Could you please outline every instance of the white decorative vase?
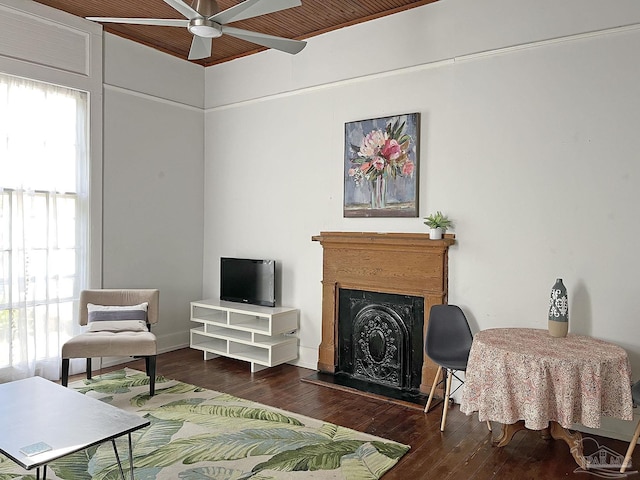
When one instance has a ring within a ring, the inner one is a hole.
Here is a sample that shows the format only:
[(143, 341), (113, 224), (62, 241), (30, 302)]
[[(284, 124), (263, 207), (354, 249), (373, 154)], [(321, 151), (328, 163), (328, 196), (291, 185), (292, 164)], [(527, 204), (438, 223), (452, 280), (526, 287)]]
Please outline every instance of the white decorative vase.
[(436, 228), (432, 228), (430, 229), (429, 238), (435, 240), (442, 239), (443, 233), (442, 228), (438, 227)]

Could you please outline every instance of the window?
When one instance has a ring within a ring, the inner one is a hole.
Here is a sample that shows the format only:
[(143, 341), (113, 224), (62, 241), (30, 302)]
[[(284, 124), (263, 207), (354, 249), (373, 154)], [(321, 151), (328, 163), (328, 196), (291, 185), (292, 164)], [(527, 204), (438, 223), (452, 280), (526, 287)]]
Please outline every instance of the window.
[(35, 375), (53, 379), (59, 378), (61, 345), (77, 330), (75, 307), (80, 290), (87, 285), (88, 228), (87, 93), (79, 91), (0, 74), (0, 382)]

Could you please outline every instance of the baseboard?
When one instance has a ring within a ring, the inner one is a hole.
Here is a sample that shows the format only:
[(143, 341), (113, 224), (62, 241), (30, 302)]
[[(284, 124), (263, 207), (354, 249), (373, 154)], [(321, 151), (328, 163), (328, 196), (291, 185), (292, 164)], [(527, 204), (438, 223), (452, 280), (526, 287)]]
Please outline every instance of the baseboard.
[[(102, 368), (114, 366), (126, 363), (131, 361), (132, 357), (130, 356), (126, 356), (124, 357), (105, 357), (99, 358), (97, 357), (92, 359), (92, 371), (96, 371)], [(166, 353), (177, 350), (189, 347), (189, 343), (182, 345), (176, 345), (168, 346), (163, 348), (159, 348), (157, 352), (159, 354)]]
[(585, 426), (577, 424), (572, 427), (573, 430), (579, 431), (584, 434), (591, 434), (624, 441), (629, 442), (633, 436), (634, 431), (638, 422), (640, 419), (640, 411), (636, 411), (634, 414), (634, 421), (626, 421), (608, 417), (602, 417), (601, 423), (601, 427), (597, 429), (585, 427)]
[(188, 342), (183, 344), (179, 344), (168, 346), (163, 347), (165, 348), (158, 348), (158, 354), (167, 353), (173, 351), (191, 347), (190, 346)]

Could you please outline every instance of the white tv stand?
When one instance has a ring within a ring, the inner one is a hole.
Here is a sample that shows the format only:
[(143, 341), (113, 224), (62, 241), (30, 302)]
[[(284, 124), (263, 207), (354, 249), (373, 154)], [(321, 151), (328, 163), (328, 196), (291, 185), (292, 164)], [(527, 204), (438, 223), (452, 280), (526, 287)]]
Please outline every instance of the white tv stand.
[(252, 373), (260, 370), (296, 359), (298, 355), (298, 338), (290, 334), (298, 329), (299, 310), (286, 307), (268, 307), (210, 299), (191, 302), (191, 321), (202, 324), (190, 330), (190, 347), (204, 352), (204, 359), (208, 360), (220, 356), (224, 356), (250, 362)]

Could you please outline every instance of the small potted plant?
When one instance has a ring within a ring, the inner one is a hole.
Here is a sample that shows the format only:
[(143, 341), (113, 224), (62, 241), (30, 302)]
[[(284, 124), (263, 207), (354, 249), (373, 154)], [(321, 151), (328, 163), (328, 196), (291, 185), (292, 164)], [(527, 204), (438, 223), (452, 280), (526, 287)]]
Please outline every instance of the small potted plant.
[(437, 211), (436, 213), (424, 218), (424, 223), (430, 227), (430, 233), (429, 235), (430, 239), (441, 239), (444, 231), (446, 231), (448, 227), (453, 227), (452, 221), (445, 215), (441, 211)]

